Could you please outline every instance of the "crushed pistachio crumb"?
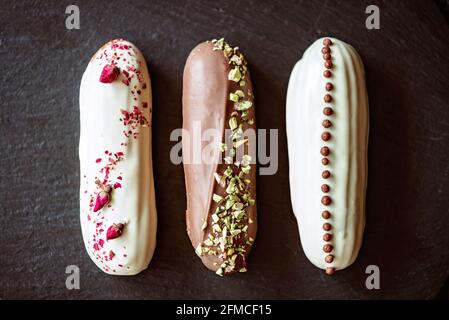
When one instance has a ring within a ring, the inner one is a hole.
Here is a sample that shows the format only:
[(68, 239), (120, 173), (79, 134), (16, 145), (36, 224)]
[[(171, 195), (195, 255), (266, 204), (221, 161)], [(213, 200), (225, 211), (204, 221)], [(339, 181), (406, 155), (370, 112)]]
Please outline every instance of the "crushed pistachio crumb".
[(222, 276), (224, 275), (224, 269), (220, 267), (216, 272), (217, 275)]
[(231, 117), (228, 122), (229, 122), (229, 125), (231, 130), (235, 130), (238, 126), (238, 125), (236, 117)]
[(234, 69), (231, 69), (228, 75), (228, 80), (231, 80), (235, 82), (239, 82), (242, 76), (239, 67), (235, 67)]
[(203, 254), (202, 245), (201, 243), (199, 244), (198, 245), (195, 251), (198, 256), (202, 256)]
[(243, 101), (239, 103), (238, 102), (237, 109), (237, 110), (242, 111), (244, 111), (250, 109), (252, 106), (252, 102), (250, 101)]
[(219, 195), (214, 193), (213, 195), (213, 199), (216, 203), (220, 203), (223, 199), (223, 197)]
[[(248, 207), (255, 204), (255, 199), (251, 198), (249, 187), (251, 180), (244, 176), (251, 171), (251, 157), (244, 154), (240, 160), (236, 158), (238, 148), (250, 142), (244, 136), (243, 123), (253, 124), (255, 119), (249, 119), (249, 110), (253, 104), (247, 97), (252, 98), (252, 93), (246, 85), (248, 68), (244, 56), (237, 47), (232, 47), (222, 38), (212, 40), (214, 50), (221, 50), (228, 61), (230, 68), (228, 75), (228, 80), (236, 83), (240, 87), (229, 94), (229, 99), (234, 105), (234, 110), (229, 117), (228, 123), (231, 130), (232, 147), (220, 142), (219, 146), (221, 153), (228, 152), (223, 158), (227, 165), (225, 171), (214, 173), (214, 177), (218, 185), (224, 189), (225, 195), (213, 194), (213, 199), (217, 204), (215, 211), (211, 216), (211, 230), (207, 238), (196, 250), (198, 255), (215, 255), (222, 262), (213, 264), (219, 266), (216, 273), (221, 276), (231, 271), (246, 272), (246, 268), (237, 266), (236, 262), (239, 254), (244, 258), (248, 246), (255, 240), (247, 235), (249, 224), (253, 223), (246, 211)], [(244, 242), (234, 246), (236, 237), (243, 237)], [(203, 230), (208, 227), (207, 220), (203, 224)]]

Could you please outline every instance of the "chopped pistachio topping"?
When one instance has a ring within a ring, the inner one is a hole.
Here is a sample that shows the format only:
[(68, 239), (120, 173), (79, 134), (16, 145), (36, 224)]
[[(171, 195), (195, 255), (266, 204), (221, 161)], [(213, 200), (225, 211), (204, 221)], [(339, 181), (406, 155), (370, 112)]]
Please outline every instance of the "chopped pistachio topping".
[(240, 98), (239, 96), (234, 93), (230, 93), (230, 95), (229, 99), (234, 102), (238, 102)]
[(203, 254), (203, 250), (201, 242), (197, 247), (195, 251), (198, 256), (202, 256)]
[[(249, 118), (249, 110), (252, 106), (252, 94), (246, 86), (247, 74), (248, 70), (244, 56), (237, 47), (231, 47), (223, 38), (212, 40), (214, 50), (221, 50), (228, 61), (230, 68), (228, 79), (233, 87), (237, 85), (239, 89), (229, 93), (229, 100), (234, 104), (234, 110), (231, 114), (228, 123), (232, 132), (229, 137), (232, 141), (232, 146), (228, 151), (228, 146), (224, 143), (220, 143), (220, 150), (223, 154), (226, 150), (229, 154), (223, 155), (224, 160), (227, 165), (225, 170), (214, 174), (215, 180), (225, 193), (223, 196), (213, 193), (213, 199), (216, 204), (215, 212), (211, 215), (211, 230), (207, 238), (196, 250), (198, 255), (215, 255), (221, 262), (213, 264), (219, 266), (216, 273), (221, 276), (231, 271), (246, 272), (246, 268), (236, 265), (237, 258), (240, 254), (244, 260), (247, 247), (255, 240), (247, 235), (249, 224), (253, 223), (247, 212), (247, 208), (255, 204), (255, 199), (252, 199), (250, 189), (251, 181), (246, 175), (251, 171), (251, 156), (243, 155), (241, 159), (236, 159), (237, 149), (248, 142), (248, 139), (243, 137), (243, 123), (253, 124), (254, 120)], [(208, 225), (206, 220), (202, 228), (206, 229)], [(234, 240), (242, 238), (243, 242)]]
[(238, 102), (243, 98), (246, 96), (242, 90), (237, 90), (233, 93), (230, 93), (229, 99), (234, 102)]
[(248, 174), (250, 171), (251, 167), (248, 165), (246, 166), (242, 166), (241, 169), (243, 173)]
[(228, 80), (234, 81), (235, 82), (239, 82), (242, 76), (239, 67), (235, 67), (234, 69), (231, 69), (228, 75)]
[(226, 164), (232, 164), (233, 162), (233, 157), (231, 156), (227, 157), (225, 157), (224, 160)]
[(242, 111), (244, 111), (250, 109), (252, 105), (252, 102), (250, 101), (243, 101), (239, 103), (238, 102), (237, 109), (237, 110)]
[(213, 199), (216, 203), (220, 203), (223, 199), (223, 197), (219, 195), (214, 193), (213, 195)]
[(224, 269), (220, 267), (216, 272), (217, 275), (222, 276), (223, 276), (224, 272)]
[(235, 117), (231, 117), (229, 120), (229, 125), (231, 130), (235, 130), (238, 126), (237, 119)]
[(227, 187), (226, 186), (226, 177), (223, 175), (219, 175), (218, 173), (214, 173), (214, 176), (218, 184), (223, 188)]
[(242, 156), (242, 158), (241, 162), (243, 166), (246, 166), (250, 164), (252, 160), (252, 157), (250, 155), (246, 155), (246, 154)]
[(227, 149), (227, 144), (225, 143), (220, 143), (220, 150), (221, 152), (225, 152)]
[(214, 232), (219, 233), (222, 231), (220, 226), (218, 224), (214, 224), (212, 228)]

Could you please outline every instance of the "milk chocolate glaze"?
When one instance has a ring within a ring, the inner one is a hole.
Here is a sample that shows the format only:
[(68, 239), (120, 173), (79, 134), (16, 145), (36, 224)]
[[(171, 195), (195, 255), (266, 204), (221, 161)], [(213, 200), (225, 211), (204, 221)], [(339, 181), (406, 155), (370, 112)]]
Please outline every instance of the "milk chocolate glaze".
[[(183, 156), (187, 199), (186, 222), (188, 235), (196, 252), (206, 267), (221, 276), (229, 273), (246, 271), (246, 260), (255, 239), (257, 227), (256, 212), (256, 164), (255, 154), (248, 151), (256, 146), (255, 136), (244, 143), (238, 142), (242, 137), (238, 134), (239, 130), (256, 129), (255, 123), (254, 100), (251, 81), (246, 61), (238, 48), (231, 47), (221, 39), (202, 43), (193, 49), (187, 60), (183, 77)], [(200, 150), (193, 144), (202, 138), (194, 135), (195, 127), (201, 124), (201, 134), (210, 129), (216, 129), (220, 135), (214, 140), (207, 140), (203, 137)], [(236, 137), (224, 152), (222, 144), (225, 140), (225, 131), (233, 133), (237, 132)], [(198, 158), (208, 145), (212, 157), (206, 161)], [(236, 151), (245, 148), (244, 156), (239, 155), (229, 158), (229, 152), (234, 146)], [(246, 154), (254, 155), (249, 159)]]

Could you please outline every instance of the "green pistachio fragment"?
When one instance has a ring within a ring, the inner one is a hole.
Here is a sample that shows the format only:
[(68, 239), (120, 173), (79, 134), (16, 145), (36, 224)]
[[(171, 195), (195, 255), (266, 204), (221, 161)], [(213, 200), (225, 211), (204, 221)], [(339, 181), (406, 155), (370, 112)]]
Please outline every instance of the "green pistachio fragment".
[(238, 95), (234, 93), (230, 93), (230, 95), (229, 99), (234, 102), (238, 102), (239, 101), (239, 97)]
[(244, 111), (250, 109), (252, 105), (252, 102), (250, 101), (243, 101), (239, 103), (238, 102), (237, 109), (237, 110), (242, 111)]
[(228, 75), (228, 80), (234, 81), (235, 82), (239, 82), (242, 76), (239, 67), (234, 67), (236, 68), (231, 69)]
[(224, 269), (223, 268), (219, 268), (216, 272), (217, 275), (222, 276), (224, 275)]
[(227, 149), (227, 144), (225, 143), (220, 143), (220, 150), (221, 152), (225, 152)]
[(220, 203), (223, 199), (223, 197), (219, 195), (214, 193), (213, 195), (213, 199), (216, 203)]
[(203, 254), (203, 250), (201, 242), (197, 247), (195, 251), (197, 255), (201, 257)]
[(231, 117), (229, 120), (229, 125), (231, 130), (235, 130), (238, 126), (238, 125), (236, 117)]
[(245, 97), (245, 96), (244, 92), (240, 90), (236, 90), (234, 93), (230, 93), (230, 100), (234, 102), (238, 102), (240, 99)]

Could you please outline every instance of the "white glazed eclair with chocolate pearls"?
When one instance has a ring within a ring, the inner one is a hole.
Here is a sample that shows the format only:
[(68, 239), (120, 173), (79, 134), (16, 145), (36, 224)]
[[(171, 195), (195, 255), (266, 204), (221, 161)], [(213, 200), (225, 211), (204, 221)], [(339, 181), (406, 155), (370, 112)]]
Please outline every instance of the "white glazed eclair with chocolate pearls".
[(156, 214), (155, 195), (152, 168), (151, 133), (151, 84), (144, 56), (135, 45), (122, 39), (116, 39), (105, 44), (92, 58), (83, 75), (80, 90), (80, 140), (79, 147), (80, 169), (80, 218), (83, 237), (87, 253), (100, 269), (107, 273), (117, 275), (134, 275), (146, 269), (153, 255), (156, 242)]
[(360, 249), (365, 225), (365, 197), (367, 182), (367, 152), (369, 119), (368, 108), (368, 97), (365, 82), (364, 68), (360, 57), (353, 47), (335, 38), (324, 38), (316, 41), (309, 47), (293, 69), (288, 86), (286, 117), (292, 206), (297, 219), (302, 246), (308, 259), (317, 267), (326, 270), (326, 274), (332, 274), (337, 270), (344, 269), (354, 262)]

